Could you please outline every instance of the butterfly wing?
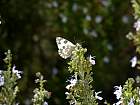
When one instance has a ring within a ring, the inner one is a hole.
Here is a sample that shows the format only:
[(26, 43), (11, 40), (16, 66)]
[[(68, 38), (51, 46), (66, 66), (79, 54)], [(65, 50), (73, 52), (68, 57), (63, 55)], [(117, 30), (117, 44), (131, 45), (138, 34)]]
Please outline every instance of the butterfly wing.
[(58, 48), (58, 52), (61, 57), (65, 59), (71, 56), (72, 51), (75, 46), (74, 44), (67, 40), (61, 37), (56, 37), (56, 41)]

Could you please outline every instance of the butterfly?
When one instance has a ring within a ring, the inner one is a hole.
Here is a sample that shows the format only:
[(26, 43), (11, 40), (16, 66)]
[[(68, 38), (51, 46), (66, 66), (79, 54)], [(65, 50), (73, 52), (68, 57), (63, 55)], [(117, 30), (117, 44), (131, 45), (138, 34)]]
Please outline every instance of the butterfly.
[(76, 45), (75, 45), (71, 42), (61, 37), (56, 37), (56, 41), (58, 48), (58, 53), (62, 58), (66, 59), (70, 57), (72, 53), (72, 52)]

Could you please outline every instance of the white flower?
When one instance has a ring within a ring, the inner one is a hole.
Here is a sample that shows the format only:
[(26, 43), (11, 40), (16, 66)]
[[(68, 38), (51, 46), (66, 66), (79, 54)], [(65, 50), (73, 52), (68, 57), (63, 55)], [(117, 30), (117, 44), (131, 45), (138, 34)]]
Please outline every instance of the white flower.
[(74, 12), (78, 10), (78, 6), (75, 2), (72, 7), (72, 9)]
[(69, 93), (67, 92), (64, 93), (67, 95), (69, 95)]
[(94, 37), (98, 37), (98, 35), (96, 31), (94, 30), (93, 29), (90, 33), (90, 35)]
[(104, 63), (106, 63), (106, 64), (110, 62), (110, 60), (108, 56), (105, 56), (103, 59)]
[(140, 29), (140, 19), (138, 19), (134, 24), (134, 29), (135, 27), (136, 31), (139, 31)]
[(95, 92), (95, 98), (100, 100), (104, 99), (103, 98), (97, 95), (103, 92), (101, 91), (97, 92)]
[(130, 105), (134, 105), (133, 98), (131, 98), (129, 103), (127, 104)]
[(31, 102), (28, 98), (24, 100), (24, 105), (31, 105)]
[(131, 67), (135, 67), (137, 63), (137, 57), (135, 56), (130, 60), (131, 64), (132, 62)]
[(116, 89), (114, 93), (115, 94), (117, 99), (120, 99), (122, 94), (122, 89), (121, 85), (119, 86), (115, 86), (115, 90)]
[(58, 74), (58, 70), (55, 66), (52, 70), (52, 75), (54, 76)]
[(83, 8), (83, 13), (86, 14), (87, 14), (88, 10), (88, 8)]
[(109, 0), (101, 0), (101, 3), (105, 6), (107, 6), (105, 7), (109, 6), (110, 3)]
[(103, 17), (99, 15), (98, 14), (95, 18), (95, 22), (97, 23), (101, 23), (101, 22), (103, 19)]
[(83, 30), (84, 34), (88, 34), (89, 32), (90, 31), (86, 28), (83, 28)]
[(90, 63), (93, 65), (95, 65), (95, 56), (92, 57), (90, 54), (89, 59)]
[(71, 83), (70, 84), (66, 86), (66, 90), (67, 88), (69, 91), (70, 87), (73, 87), (77, 82), (77, 78), (71, 78), (71, 80), (67, 80)]
[(86, 15), (86, 17), (85, 17), (87, 21), (91, 21), (91, 16), (90, 15)]
[(1, 76), (0, 74), (0, 86), (3, 86), (4, 84), (4, 76)]
[(107, 44), (107, 46), (108, 50), (112, 51), (113, 49), (112, 45), (111, 44)]
[(48, 105), (48, 102), (45, 101), (43, 104), (44, 105)]
[(121, 100), (119, 101), (118, 102), (113, 104), (114, 105), (121, 105), (123, 102)]
[(19, 71), (14, 68), (16, 68), (15, 64), (12, 69), (12, 72), (16, 74), (16, 76), (20, 79), (21, 78), (21, 74), (24, 72), (20, 71)]
[(3, 70), (0, 70), (0, 76), (2, 74)]
[(68, 21), (67, 15), (66, 17), (64, 14), (60, 14), (59, 16), (60, 16), (62, 22), (65, 23)]
[(58, 6), (58, 2), (57, 1), (53, 1), (52, 4), (53, 7), (57, 8)]
[(128, 23), (129, 21), (129, 17), (125, 15), (122, 17), (122, 22), (124, 23)]

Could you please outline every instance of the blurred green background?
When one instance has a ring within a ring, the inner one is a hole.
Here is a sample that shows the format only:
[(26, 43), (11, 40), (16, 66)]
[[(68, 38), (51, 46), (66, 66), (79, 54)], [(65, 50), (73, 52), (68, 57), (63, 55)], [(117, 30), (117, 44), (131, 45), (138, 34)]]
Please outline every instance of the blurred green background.
[(67, 39), (73, 43), (80, 43), (84, 47), (88, 49), (87, 56), (90, 54), (96, 56), (96, 64), (93, 68), (94, 73), (93, 77), (95, 82), (93, 83), (95, 91), (103, 91), (101, 95), (103, 97), (112, 103), (115, 101), (115, 96), (112, 94), (114, 86), (124, 84), (128, 77), (132, 77), (134, 73), (131, 69), (129, 60), (134, 53), (135, 48), (132, 44), (126, 37), (127, 33), (132, 30), (133, 24), (133, 9), (132, 11), (130, 0), (0, 0), (0, 18), (1, 22), (0, 27), (0, 45), (1, 61), (3, 57), (3, 53), (9, 49), (13, 52), (13, 62), (17, 67), (17, 69), (24, 71), (22, 78), (19, 82), (19, 84), (21, 91), (17, 97), (21, 104), (29, 105), (31, 98), (33, 94), (32, 90), (36, 87), (34, 83), (35, 77), (35, 72), (41, 72), (47, 80), (46, 90), (47, 89), (52, 92), (52, 96), (48, 101), (50, 105), (68, 105), (65, 94), (66, 91), (65, 86), (67, 85), (66, 81), (70, 75), (67, 69), (67, 64), (68, 60), (65, 60), (60, 57), (57, 52), (57, 46), (55, 40), (56, 36), (60, 36)]

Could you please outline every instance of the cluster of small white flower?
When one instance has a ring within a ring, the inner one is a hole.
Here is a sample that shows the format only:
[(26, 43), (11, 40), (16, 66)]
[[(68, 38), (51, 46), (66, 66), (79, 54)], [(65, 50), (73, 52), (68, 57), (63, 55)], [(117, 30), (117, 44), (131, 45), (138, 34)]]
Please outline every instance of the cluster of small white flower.
[(134, 24), (134, 29), (135, 27), (136, 31), (140, 31), (140, 19), (138, 19)]
[(122, 89), (121, 85), (119, 86), (115, 86), (115, 90), (114, 93), (116, 96), (116, 97), (119, 101), (118, 102), (113, 104), (114, 105), (118, 105), (122, 104), (121, 96), (122, 94)]
[(89, 59), (90, 63), (93, 65), (95, 65), (95, 56), (91, 56), (90, 54)]
[(48, 2), (46, 6), (49, 8), (57, 8), (59, 5), (60, 4), (56, 1), (51, 2), (50, 3)]
[(48, 105), (48, 102), (45, 101), (43, 104), (44, 105)]
[(135, 67), (137, 63), (137, 56), (135, 56), (130, 60), (131, 64), (131, 67)]
[[(116, 97), (119, 101), (118, 102), (113, 104), (114, 105), (122, 105), (123, 103), (122, 99), (121, 101), (122, 97), (121, 98), (122, 94), (122, 89), (121, 85), (119, 86), (115, 86), (115, 90), (114, 95), (115, 93)], [(135, 99), (131, 98), (129, 103), (127, 104), (130, 105), (134, 105), (134, 100)]]
[(13, 71), (14, 75), (15, 73), (19, 80), (21, 78), (21, 74), (24, 72), (20, 71), (19, 71), (14, 68), (16, 68), (15, 64), (12, 69), (12, 73)]
[(130, 105), (134, 105), (134, 100), (135, 99), (131, 98), (129, 103), (127, 104)]
[[(24, 72), (20, 71), (19, 71), (14, 68), (16, 68), (15, 64), (12, 69), (12, 73), (16, 74), (16, 75), (18, 78), (19, 80), (21, 78), (21, 74)], [(0, 70), (0, 86), (3, 86), (4, 84), (4, 76), (2, 76), (2, 72), (4, 71)]]
[(114, 94), (115, 94), (117, 99), (119, 100), (121, 97), (122, 93), (122, 89), (121, 85), (119, 86), (115, 86), (115, 90)]
[[(76, 85), (77, 81), (77, 76), (72, 76), (70, 80), (68, 80), (66, 81), (71, 83), (70, 84), (66, 86), (66, 89), (70, 90), (70, 88), (74, 87)], [(74, 105), (73, 104), (75, 105), (76, 104), (76, 100), (75, 100), (70, 104)], [(69, 96), (67, 95), (71, 94), (69, 92), (65, 92), (65, 95)]]
[(77, 83), (77, 77), (73, 76), (72, 76), (70, 80), (67, 81), (71, 83), (65, 87), (67, 88), (65, 89), (69, 89), (68, 90), (72, 87), (76, 85), (75, 84)]
[(65, 23), (68, 21), (68, 18), (65, 14), (61, 13), (59, 15), (61, 19), (62, 22)]
[(95, 92), (95, 98), (99, 100), (103, 100), (104, 99), (97, 94), (99, 94), (103, 92), (101, 91), (97, 92)]
[[(75, 86), (75, 85), (77, 82), (77, 77), (76, 76), (72, 76), (70, 80), (66, 80), (71, 83), (65, 87), (67, 88), (65, 89), (69, 89), (68, 90), (74, 86)], [(93, 65), (95, 65), (95, 56), (91, 56), (90, 54), (89, 59), (90, 63)], [(99, 92), (95, 92), (95, 98), (99, 100), (100, 100), (104, 99), (98, 95), (98, 94), (102, 93), (100, 90)], [(69, 92), (65, 92), (66, 95), (69, 95)]]
[[(113, 104), (114, 105), (120, 105), (124, 102), (121, 100), (122, 96), (121, 98), (122, 94), (122, 89), (121, 85), (119, 86), (115, 86), (115, 90), (114, 95), (115, 93), (116, 97), (119, 101), (118, 102)], [(130, 60), (131, 63), (131, 67), (135, 67), (137, 63), (137, 56), (133, 56), (135, 57), (131, 57), (133, 58)], [(137, 22), (136, 24), (135, 22), (135, 27), (137, 31), (140, 29), (140, 20), (138, 21)], [(134, 99), (132, 98), (131, 98), (129, 103), (127, 104), (130, 105), (134, 105), (134, 101), (133, 103)]]
[(0, 70), (0, 86), (3, 86), (4, 84), (4, 76), (2, 76), (2, 70)]

